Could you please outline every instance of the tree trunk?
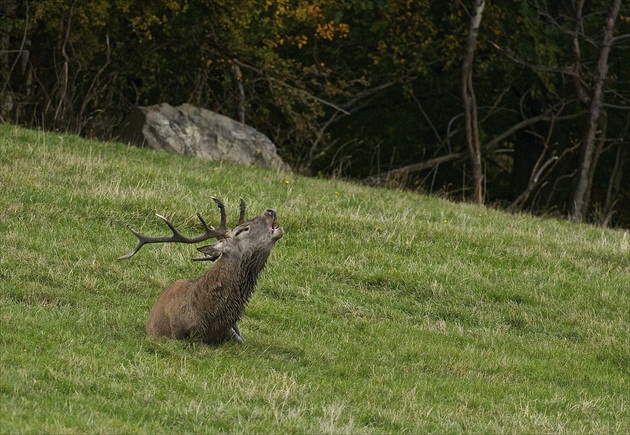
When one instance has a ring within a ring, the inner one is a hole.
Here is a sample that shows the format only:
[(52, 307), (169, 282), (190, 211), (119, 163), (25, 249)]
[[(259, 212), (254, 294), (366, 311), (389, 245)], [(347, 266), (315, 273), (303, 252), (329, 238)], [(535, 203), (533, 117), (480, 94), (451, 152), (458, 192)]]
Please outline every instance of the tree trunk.
[(72, 26), (72, 22), (74, 15), (74, 1), (70, 6), (67, 13), (67, 17), (64, 23), (64, 32), (63, 39), (59, 39), (59, 50), (63, 60), (57, 70), (57, 83), (55, 95), (56, 105), (53, 117), (53, 126), (58, 128), (67, 129), (71, 122), (72, 102), (69, 95), (70, 71), (70, 64), (71, 60), (68, 54), (68, 48)]
[(462, 64), (462, 95), (464, 110), (466, 132), (467, 146), (472, 173), (473, 193), (473, 202), (479, 204), (483, 204), (483, 179), (481, 157), (481, 148), (479, 138), (476, 97), (474, 92), (472, 76), (473, 64), (477, 38), (483, 11), (485, 6), (485, 0), (474, 0), (474, 9), (471, 17), (470, 28), (464, 56)]
[(234, 79), (236, 84), (237, 92), (236, 96), (237, 110), (237, 120), (242, 123), (245, 123), (246, 110), (245, 103), (245, 91), (244, 89), (242, 72), (239, 66), (236, 62), (232, 62), (232, 66)]
[(615, 206), (617, 202), (616, 198), (621, 190), (623, 179), (624, 167), (628, 158), (628, 152), (627, 148), (621, 142), (618, 146), (615, 162), (610, 177), (603, 212), (604, 219), (602, 223), (605, 226), (610, 226), (612, 218), (615, 212)]
[(573, 64), (571, 69), (573, 78), (573, 81), (578, 99), (587, 107), (590, 101), (590, 98), (585, 88), (584, 82), (581, 76), (581, 51), (579, 38), (581, 33), (580, 32), (583, 25), (583, 9), (585, 0), (578, 0), (575, 4), (575, 14), (574, 18), (575, 22), (575, 26), (571, 44), (571, 50), (573, 54)]
[(608, 58), (613, 42), (613, 32), (620, 8), (621, 0), (614, 0), (613, 6), (606, 19), (601, 47), (597, 67), (597, 74), (590, 106), (588, 129), (584, 139), (578, 183), (575, 189), (570, 207), (570, 219), (577, 222), (582, 221), (587, 213), (590, 200), (590, 192), (597, 160), (596, 149), (597, 137), (600, 133), (601, 122), (604, 84), (608, 70)]

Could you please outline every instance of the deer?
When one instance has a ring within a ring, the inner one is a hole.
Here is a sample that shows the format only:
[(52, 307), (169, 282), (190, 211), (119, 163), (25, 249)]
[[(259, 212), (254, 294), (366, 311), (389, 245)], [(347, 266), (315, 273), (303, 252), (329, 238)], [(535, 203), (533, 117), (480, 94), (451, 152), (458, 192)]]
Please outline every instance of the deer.
[(216, 243), (196, 248), (204, 255), (191, 260), (215, 262), (213, 266), (195, 280), (178, 280), (165, 287), (151, 309), (146, 325), (147, 336), (199, 340), (209, 345), (217, 345), (232, 340), (243, 344), (244, 340), (237, 324), (242, 317), (249, 300), (256, 286), (258, 277), (264, 268), (270, 253), (275, 244), (284, 234), (284, 229), (277, 224), (277, 212), (273, 209), (267, 209), (259, 215), (249, 220), (245, 221), (246, 205), (241, 198), (239, 221), (233, 229), (227, 229), (225, 207), (219, 199), (212, 197), (220, 211), (220, 225), (216, 228), (209, 227), (198, 212), (197, 216), (206, 232), (196, 237), (187, 237), (181, 234), (169, 220), (162, 215), (156, 214), (172, 231), (172, 236), (152, 237), (141, 234), (130, 226), (127, 227), (139, 240), (133, 251), (118, 258), (119, 260), (131, 258), (146, 244), (171, 242), (193, 244), (216, 237)]

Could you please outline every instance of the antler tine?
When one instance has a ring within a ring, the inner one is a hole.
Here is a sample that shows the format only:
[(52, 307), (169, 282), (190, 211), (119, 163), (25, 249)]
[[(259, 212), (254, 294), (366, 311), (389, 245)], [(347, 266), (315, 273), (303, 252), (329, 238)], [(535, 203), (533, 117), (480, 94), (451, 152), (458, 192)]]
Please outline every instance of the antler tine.
[(241, 225), (245, 220), (246, 205), (244, 200), (241, 197), (240, 199), (240, 211), (239, 220), (237, 224), (237, 225)]
[(133, 251), (117, 258), (118, 260), (127, 259), (135, 255), (145, 243), (148, 243), (142, 239), (143, 236), (135, 230), (129, 225), (127, 227), (139, 240), (138, 244), (137, 245)]
[(216, 197), (212, 197), (213, 201), (216, 203), (220, 210), (220, 213), (221, 219), (219, 227), (214, 230), (217, 231), (217, 235), (213, 237), (219, 237), (224, 235), (227, 231), (226, 215), (225, 208), (222, 202), (217, 198)]
[(196, 214), (203, 225), (205, 230), (204, 234), (193, 237), (187, 237), (182, 235), (169, 220), (160, 214), (156, 214), (160, 219), (164, 221), (171, 230), (173, 234), (172, 236), (152, 237), (144, 235), (136, 231), (130, 226), (128, 226), (129, 230), (139, 239), (138, 243), (136, 247), (133, 251), (118, 258), (119, 260), (129, 258), (136, 254), (145, 244), (170, 242), (187, 243), (195, 243), (203, 241), (213, 237), (221, 238), (227, 231), (225, 210), (223, 205), (219, 199), (213, 197), (213, 199), (220, 209), (221, 219), (220, 227), (213, 229), (209, 228), (205, 221), (199, 213)]

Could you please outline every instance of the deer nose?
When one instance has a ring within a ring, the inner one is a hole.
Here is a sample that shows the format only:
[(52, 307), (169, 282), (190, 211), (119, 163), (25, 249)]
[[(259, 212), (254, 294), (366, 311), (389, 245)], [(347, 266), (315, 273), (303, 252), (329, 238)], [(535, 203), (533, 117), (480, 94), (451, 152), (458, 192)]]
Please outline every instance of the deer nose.
[(273, 218), (275, 219), (277, 216), (277, 214), (275, 210), (273, 209), (267, 209), (266, 212), (268, 214)]

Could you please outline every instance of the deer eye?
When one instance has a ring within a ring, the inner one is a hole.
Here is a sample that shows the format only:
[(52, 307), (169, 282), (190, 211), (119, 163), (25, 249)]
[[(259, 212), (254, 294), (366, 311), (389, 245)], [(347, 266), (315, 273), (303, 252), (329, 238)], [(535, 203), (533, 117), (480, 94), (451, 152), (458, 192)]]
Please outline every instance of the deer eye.
[(242, 233), (249, 231), (249, 227), (245, 227), (245, 228), (240, 229), (236, 232), (235, 237), (237, 237)]

